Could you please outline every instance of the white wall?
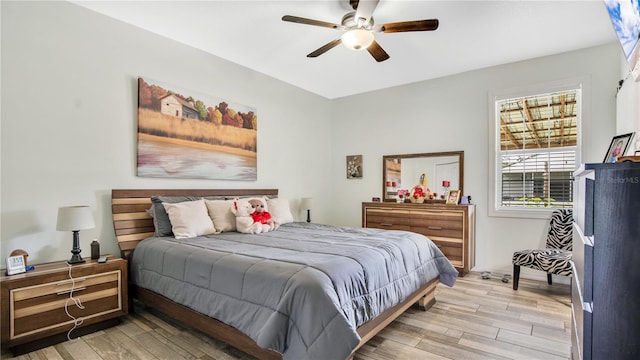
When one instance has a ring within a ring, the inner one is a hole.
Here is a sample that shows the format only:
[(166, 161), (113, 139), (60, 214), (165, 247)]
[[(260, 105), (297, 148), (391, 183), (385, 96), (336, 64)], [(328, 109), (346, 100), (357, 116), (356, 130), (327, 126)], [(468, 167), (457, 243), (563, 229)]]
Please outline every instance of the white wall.
[[(615, 90), (619, 74), (619, 44), (611, 44), (603, 46), (469, 72), (423, 82), (337, 99), (332, 102), (332, 169), (333, 177), (332, 188), (339, 203), (331, 217), (331, 222), (355, 226), (361, 225), (361, 201), (370, 201), (372, 196), (381, 196), (382, 156), (388, 154), (465, 150), (465, 194), (471, 195), (477, 207), (477, 225), (476, 270), (488, 270), (511, 273), (511, 257), (515, 250), (544, 246), (546, 220), (488, 217), (488, 186), (488, 93), (570, 78), (586, 77), (592, 85), (585, 90), (584, 118), (582, 157), (585, 162), (600, 162), (615, 131)], [(344, 157), (350, 154), (363, 154), (363, 180), (346, 180), (344, 174)], [(539, 272), (523, 271), (522, 276), (540, 277)]]
[(636, 150), (640, 151), (640, 78), (636, 81), (629, 70), (627, 63), (622, 51), (620, 51), (620, 65), (621, 70), (620, 77), (624, 82), (616, 96), (617, 107), (616, 116), (616, 135), (632, 132), (636, 132), (635, 138), (629, 146), (625, 155), (634, 155)]
[[(323, 195), (330, 191), (323, 179), (329, 171), (329, 100), (195, 49), (114, 20), (67, 2), (3, 2), (1, 6), (2, 25), (1, 182), (1, 259), (15, 248), (27, 249), (31, 264), (70, 258), (72, 233), (55, 231), (57, 210), (61, 206), (85, 204), (95, 209), (96, 229), (80, 231), (82, 255), (89, 256), (89, 241), (99, 237), (104, 253), (119, 254), (111, 221), (110, 190), (116, 188), (281, 188), (281, 196), (291, 199), (296, 209), (301, 196), (312, 196), (323, 206)], [(258, 150), (258, 180), (254, 182), (160, 179), (136, 177), (137, 81), (138, 75), (256, 107), (259, 118)], [(328, 221), (320, 206), (313, 215), (315, 221)], [(313, 137), (300, 135), (314, 133)]]

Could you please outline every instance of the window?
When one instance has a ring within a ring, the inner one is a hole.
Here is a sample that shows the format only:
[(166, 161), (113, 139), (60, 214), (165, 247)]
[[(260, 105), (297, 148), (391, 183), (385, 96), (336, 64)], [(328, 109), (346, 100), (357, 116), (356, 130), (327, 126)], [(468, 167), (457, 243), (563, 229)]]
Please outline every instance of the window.
[(581, 96), (581, 89), (569, 89), (555, 92), (493, 99), (494, 156), (493, 183), (495, 201), (492, 214), (501, 213), (544, 210), (572, 207), (572, 174), (576, 167), (580, 120)]

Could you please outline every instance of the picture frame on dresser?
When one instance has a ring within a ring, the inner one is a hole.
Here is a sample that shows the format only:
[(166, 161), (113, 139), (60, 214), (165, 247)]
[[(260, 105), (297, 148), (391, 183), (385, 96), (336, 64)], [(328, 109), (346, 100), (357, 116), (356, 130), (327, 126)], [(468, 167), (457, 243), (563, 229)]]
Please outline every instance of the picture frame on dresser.
[(619, 135), (613, 137), (604, 159), (602, 163), (616, 163), (618, 158), (625, 154), (630, 143), (634, 133), (630, 133)]
[(450, 204), (457, 205), (459, 201), (460, 197), (460, 190), (450, 190), (448, 195), (447, 196), (446, 200), (446, 204)]

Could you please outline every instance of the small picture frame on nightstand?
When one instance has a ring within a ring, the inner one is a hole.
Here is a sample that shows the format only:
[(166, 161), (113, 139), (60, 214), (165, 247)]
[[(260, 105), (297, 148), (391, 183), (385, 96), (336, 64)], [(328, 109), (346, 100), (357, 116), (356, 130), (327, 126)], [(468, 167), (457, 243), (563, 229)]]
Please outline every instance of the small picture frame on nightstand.
[(6, 267), (7, 275), (12, 275), (26, 272), (26, 268), (24, 258), (21, 254), (17, 256), (11, 256), (7, 257), (6, 262)]

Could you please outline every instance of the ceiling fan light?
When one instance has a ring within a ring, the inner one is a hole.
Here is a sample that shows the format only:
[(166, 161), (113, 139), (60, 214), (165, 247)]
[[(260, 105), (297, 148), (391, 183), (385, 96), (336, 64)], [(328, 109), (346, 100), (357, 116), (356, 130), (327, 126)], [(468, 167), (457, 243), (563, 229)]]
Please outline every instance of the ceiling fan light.
[(374, 35), (369, 31), (362, 29), (358, 28), (347, 31), (343, 34), (341, 38), (342, 44), (346, 47), (352, 50), (364, 50), (372, 44), (374, 40)]

